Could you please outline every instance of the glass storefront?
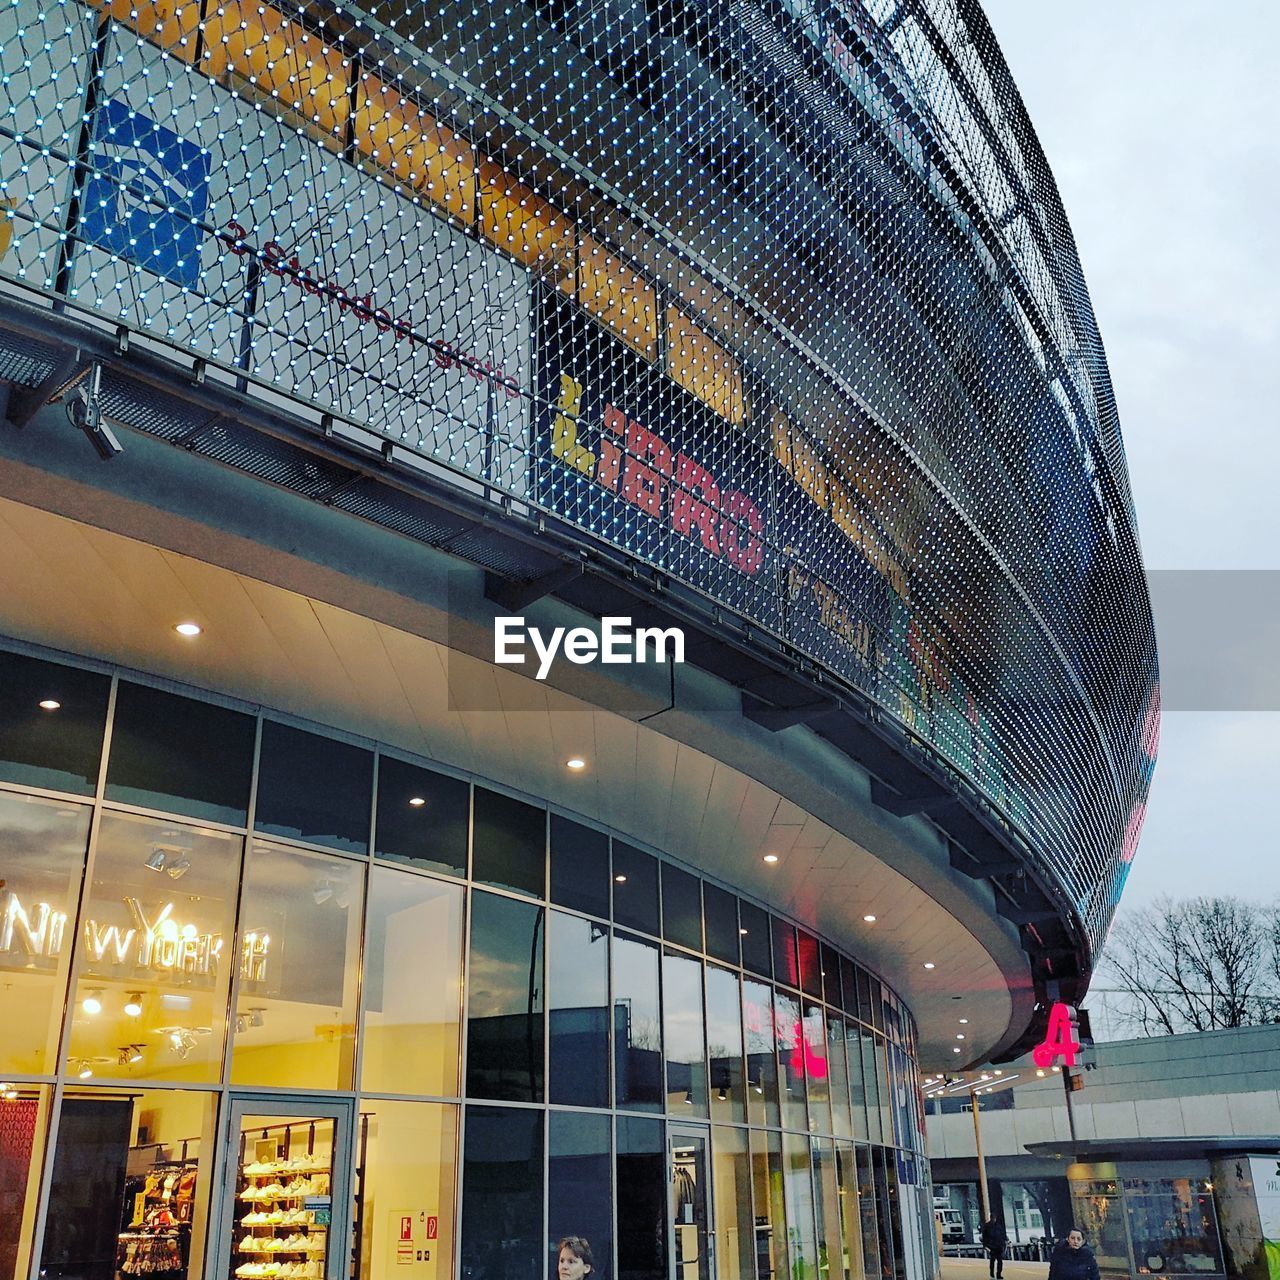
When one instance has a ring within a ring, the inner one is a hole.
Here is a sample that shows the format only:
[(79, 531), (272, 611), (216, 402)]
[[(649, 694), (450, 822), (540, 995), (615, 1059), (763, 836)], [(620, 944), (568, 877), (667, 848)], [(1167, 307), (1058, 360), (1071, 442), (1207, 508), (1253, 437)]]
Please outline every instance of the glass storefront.
[(926, 1280), (934, 1250), (907, 1203), (928, 1181), (915, 1107), (914, 1023), (878, 978), (785, 918), (574, 817), (374, 746), (127, 679), (0, 651), (0, 1141), (0, 1280), (122, 1280), (156, 1271), (183, 1280), (527, 1280), (554, 1276), (558, 1238), (586, 1236), (601, 1280)]

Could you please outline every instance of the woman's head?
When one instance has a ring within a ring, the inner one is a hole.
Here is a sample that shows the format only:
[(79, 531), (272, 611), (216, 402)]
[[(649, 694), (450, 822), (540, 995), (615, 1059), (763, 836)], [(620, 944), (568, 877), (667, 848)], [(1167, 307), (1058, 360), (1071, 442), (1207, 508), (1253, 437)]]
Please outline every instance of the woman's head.
[(557, 1268), (558, 1280), (584, 1280), (585, 1276), (593, 1270), (594, 1260), (589, 1242), (583, 1237), (569, 1236), (560, 1240), (558, 1247), (558, 1264)]

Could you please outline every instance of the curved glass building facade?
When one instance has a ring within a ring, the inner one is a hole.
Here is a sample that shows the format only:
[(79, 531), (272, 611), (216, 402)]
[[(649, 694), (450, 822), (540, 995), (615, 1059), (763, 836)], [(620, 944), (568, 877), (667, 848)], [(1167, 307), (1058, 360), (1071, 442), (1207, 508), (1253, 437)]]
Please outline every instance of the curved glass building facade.
[[(12, 1030), (0, 1093), (5, 1205), (0, 1276), (109, 1280), (161, 1270), (218, 1280), (544, 1280), (560, 1235), (588, 1235), (602, 1280), (926, 1280), (935, 1265), (916, 1073), (1014, 1056), (1037, 1036), (1050, 1001), (1080, 1001), (1137, 845), (1160, 724), (1154, 634), (1107, 364), (1057, 189), (984, 16), (972, 0), (502, 0), (433, 6), (386, 0), (7, 0), (0, 10), (0, 693), (0, 1016)], [(642, 671), (561, 659), (536, 674), (507, 667), (493, 641), (499, 617), (526, 616), (552, 631), (622, 619), (683, 635), (682, 662)]]

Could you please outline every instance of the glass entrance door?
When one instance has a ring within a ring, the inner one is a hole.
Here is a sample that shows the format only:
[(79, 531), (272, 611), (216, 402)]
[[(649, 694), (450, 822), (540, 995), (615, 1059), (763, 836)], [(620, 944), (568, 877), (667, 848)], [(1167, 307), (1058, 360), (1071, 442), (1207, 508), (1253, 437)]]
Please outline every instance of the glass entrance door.
[(221, 1171), (221, 1200), (208, 1275), (212, 1280), (346, 1280), (349, 1269), (350, 1182), (353, 1105), (342, 1099), (319, 1101), (258, 1096), (232, 1098), (223, 1129), (223, 1161)]
[(713, 1280), (712, 1256), (714, 1245), (709, 1177), (708, 1138), (705, 1130), (670, 1125), (668, 1130), (671, 1179), (670, 1211), (673, 1235), (672, 1246), (673, 1280)]

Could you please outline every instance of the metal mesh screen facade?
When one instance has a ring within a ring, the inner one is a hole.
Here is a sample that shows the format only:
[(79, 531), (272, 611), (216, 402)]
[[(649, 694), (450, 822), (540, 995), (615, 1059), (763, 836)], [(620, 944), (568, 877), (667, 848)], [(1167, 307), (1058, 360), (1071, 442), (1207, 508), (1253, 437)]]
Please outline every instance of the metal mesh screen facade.
[(0, 286), (7, 295), (110, 322), (263, 398), (334, 416), (339, 432), (393, 439), (415, 464), (484, 494), (503, 495), (641, 557), (776, 636), (865, 698), (975, 788), (1036, 855), (1094, 946), (1105, 934), (1140, 828), (1159, 720), (1153, 631), (1107, 365), (1058, 193), (985, 19), (970, 0), (476, 0), (440, 5), (281, 0), (6, 0), (0, 12)]

